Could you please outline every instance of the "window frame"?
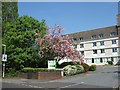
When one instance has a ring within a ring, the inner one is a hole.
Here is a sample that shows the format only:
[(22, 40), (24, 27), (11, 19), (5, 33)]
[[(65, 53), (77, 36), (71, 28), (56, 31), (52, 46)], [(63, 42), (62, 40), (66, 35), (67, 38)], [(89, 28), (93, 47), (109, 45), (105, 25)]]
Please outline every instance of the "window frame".
[(93, 42), (93, 47), (97, 46), (97, 42)]

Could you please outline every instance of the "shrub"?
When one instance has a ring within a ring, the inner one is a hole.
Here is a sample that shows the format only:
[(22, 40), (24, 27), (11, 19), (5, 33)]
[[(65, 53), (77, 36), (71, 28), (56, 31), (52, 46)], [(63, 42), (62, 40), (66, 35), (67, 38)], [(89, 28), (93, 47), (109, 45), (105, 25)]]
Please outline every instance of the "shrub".
[(55, 69), (51, 69), (43, 68), (34, 68), (26, 67), (28, 68), (24, 68), (20, 71), (25, 72), (34, 72), (43, 71), (47, 71), (51, 72), (56, 71)]
[(75, 65), (77, 68), (77, 74), (85, 72), (84, 71), (84, 67), (81, 65)]
[(84, 72), (88, 72), (90, 67), (88, 64), (84, 63), (80, 64), (84, 67)]
[(68, 69), (71, 68), (71, 65), (68, 65), (63, 68), (64, 75), (68, 75)]
[(109, 65), (113, 65), (113, 61), (107, 61)]
[(68, 65), (63, 68), (64, 75), (65, 75), (69, 76), (77, 74), (84, 72), (84, 70), (83, 66), (79, 65)]
[(89, 69), (89, 71), (95, 71), (96, 69), (96, 65), (91, 65)]
[(64, 75), (68, 76), (75, 75), (77, 73), (77, 69), (76, 66), (72, 65), (68, 65), (63, 68)]

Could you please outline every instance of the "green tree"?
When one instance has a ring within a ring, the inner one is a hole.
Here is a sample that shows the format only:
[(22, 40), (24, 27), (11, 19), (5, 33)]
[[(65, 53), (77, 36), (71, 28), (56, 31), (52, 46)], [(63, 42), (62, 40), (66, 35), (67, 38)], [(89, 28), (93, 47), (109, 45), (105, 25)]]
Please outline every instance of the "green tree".
[(6, 24), (10, 22), (15, 22), (17, 20), (18, 16), (18, 2), (2, 2), (2, 36), (4, 36), (4, 35), (7, 31)]
[[(8, 30), (4, 37), (3, 42), (4, 43), (6, 44), (7, 49), (8, 61), (6, 62), (7, 68), (7, 70), (12, 70), (10, 69), (19, 70), (24, 67), (37, 67), (40, 63), (38, 62), (40, 58), (37, 51), (39, 47), (35, 45), (35, 32), (39, 32), (41, 37), (45, 35), (46, 33), (47, 27), (45, 23), (45, 20), (42, 20), (42, 22), (40, 22), (37, 20), (31, 17), (26, 16), (20, 17), (19, 17), (17, 21), (14, 23), (10, 23), (6, 24), (6, 29), (8, 29)], [(39, 64), (36, 64), (37, 63)]]

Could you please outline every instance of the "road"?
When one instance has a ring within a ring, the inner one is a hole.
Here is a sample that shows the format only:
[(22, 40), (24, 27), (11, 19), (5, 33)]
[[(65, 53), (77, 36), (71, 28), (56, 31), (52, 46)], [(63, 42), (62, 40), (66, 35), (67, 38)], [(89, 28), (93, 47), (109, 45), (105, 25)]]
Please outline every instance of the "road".
[(13, 79), (3, 79), (2, 82), (2, 88), (40, 88), (38, 89), (43, 88), (56, 88), (57, 90), (67, 88), (79, 88), (77, 89), (82, 88), (96, 88), (96, 90), (98, 90), (98, 88), (105, 89), (105, 90), (110, 89), (108, 90), (113, 90), (113, 88), (115, 88), (119, 86), (119, 79), (117, 71), (118, 71), (118, 67), (114, 66), (99, 66), (95, 72), (90, 72), (83, 74), (73, 76), (65, 77), (61, 79), (51, 80), (45, 81), (39, 80), (23, 79), (17, 79), (19, 78)]

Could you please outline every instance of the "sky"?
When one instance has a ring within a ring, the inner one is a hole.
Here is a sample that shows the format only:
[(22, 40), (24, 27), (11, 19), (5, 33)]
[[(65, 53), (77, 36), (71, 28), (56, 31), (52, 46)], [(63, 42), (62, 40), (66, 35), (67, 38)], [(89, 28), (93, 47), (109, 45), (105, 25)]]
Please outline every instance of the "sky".
[(63, 34), (68, 34), (73, 33), (90, 30), (100, 28), (112, 26), (117, 24), (118, 5), (118, 3), (116, 2), (19, 2), (18, 5), (19, 16), (21, 16), (26, 15), (31, 16), (36, 19), (40, 21), (43, 19), (47, 21), (46, 22), (47, 26), (54, 27), (55, 24), (60, 25), (64, 28)]

